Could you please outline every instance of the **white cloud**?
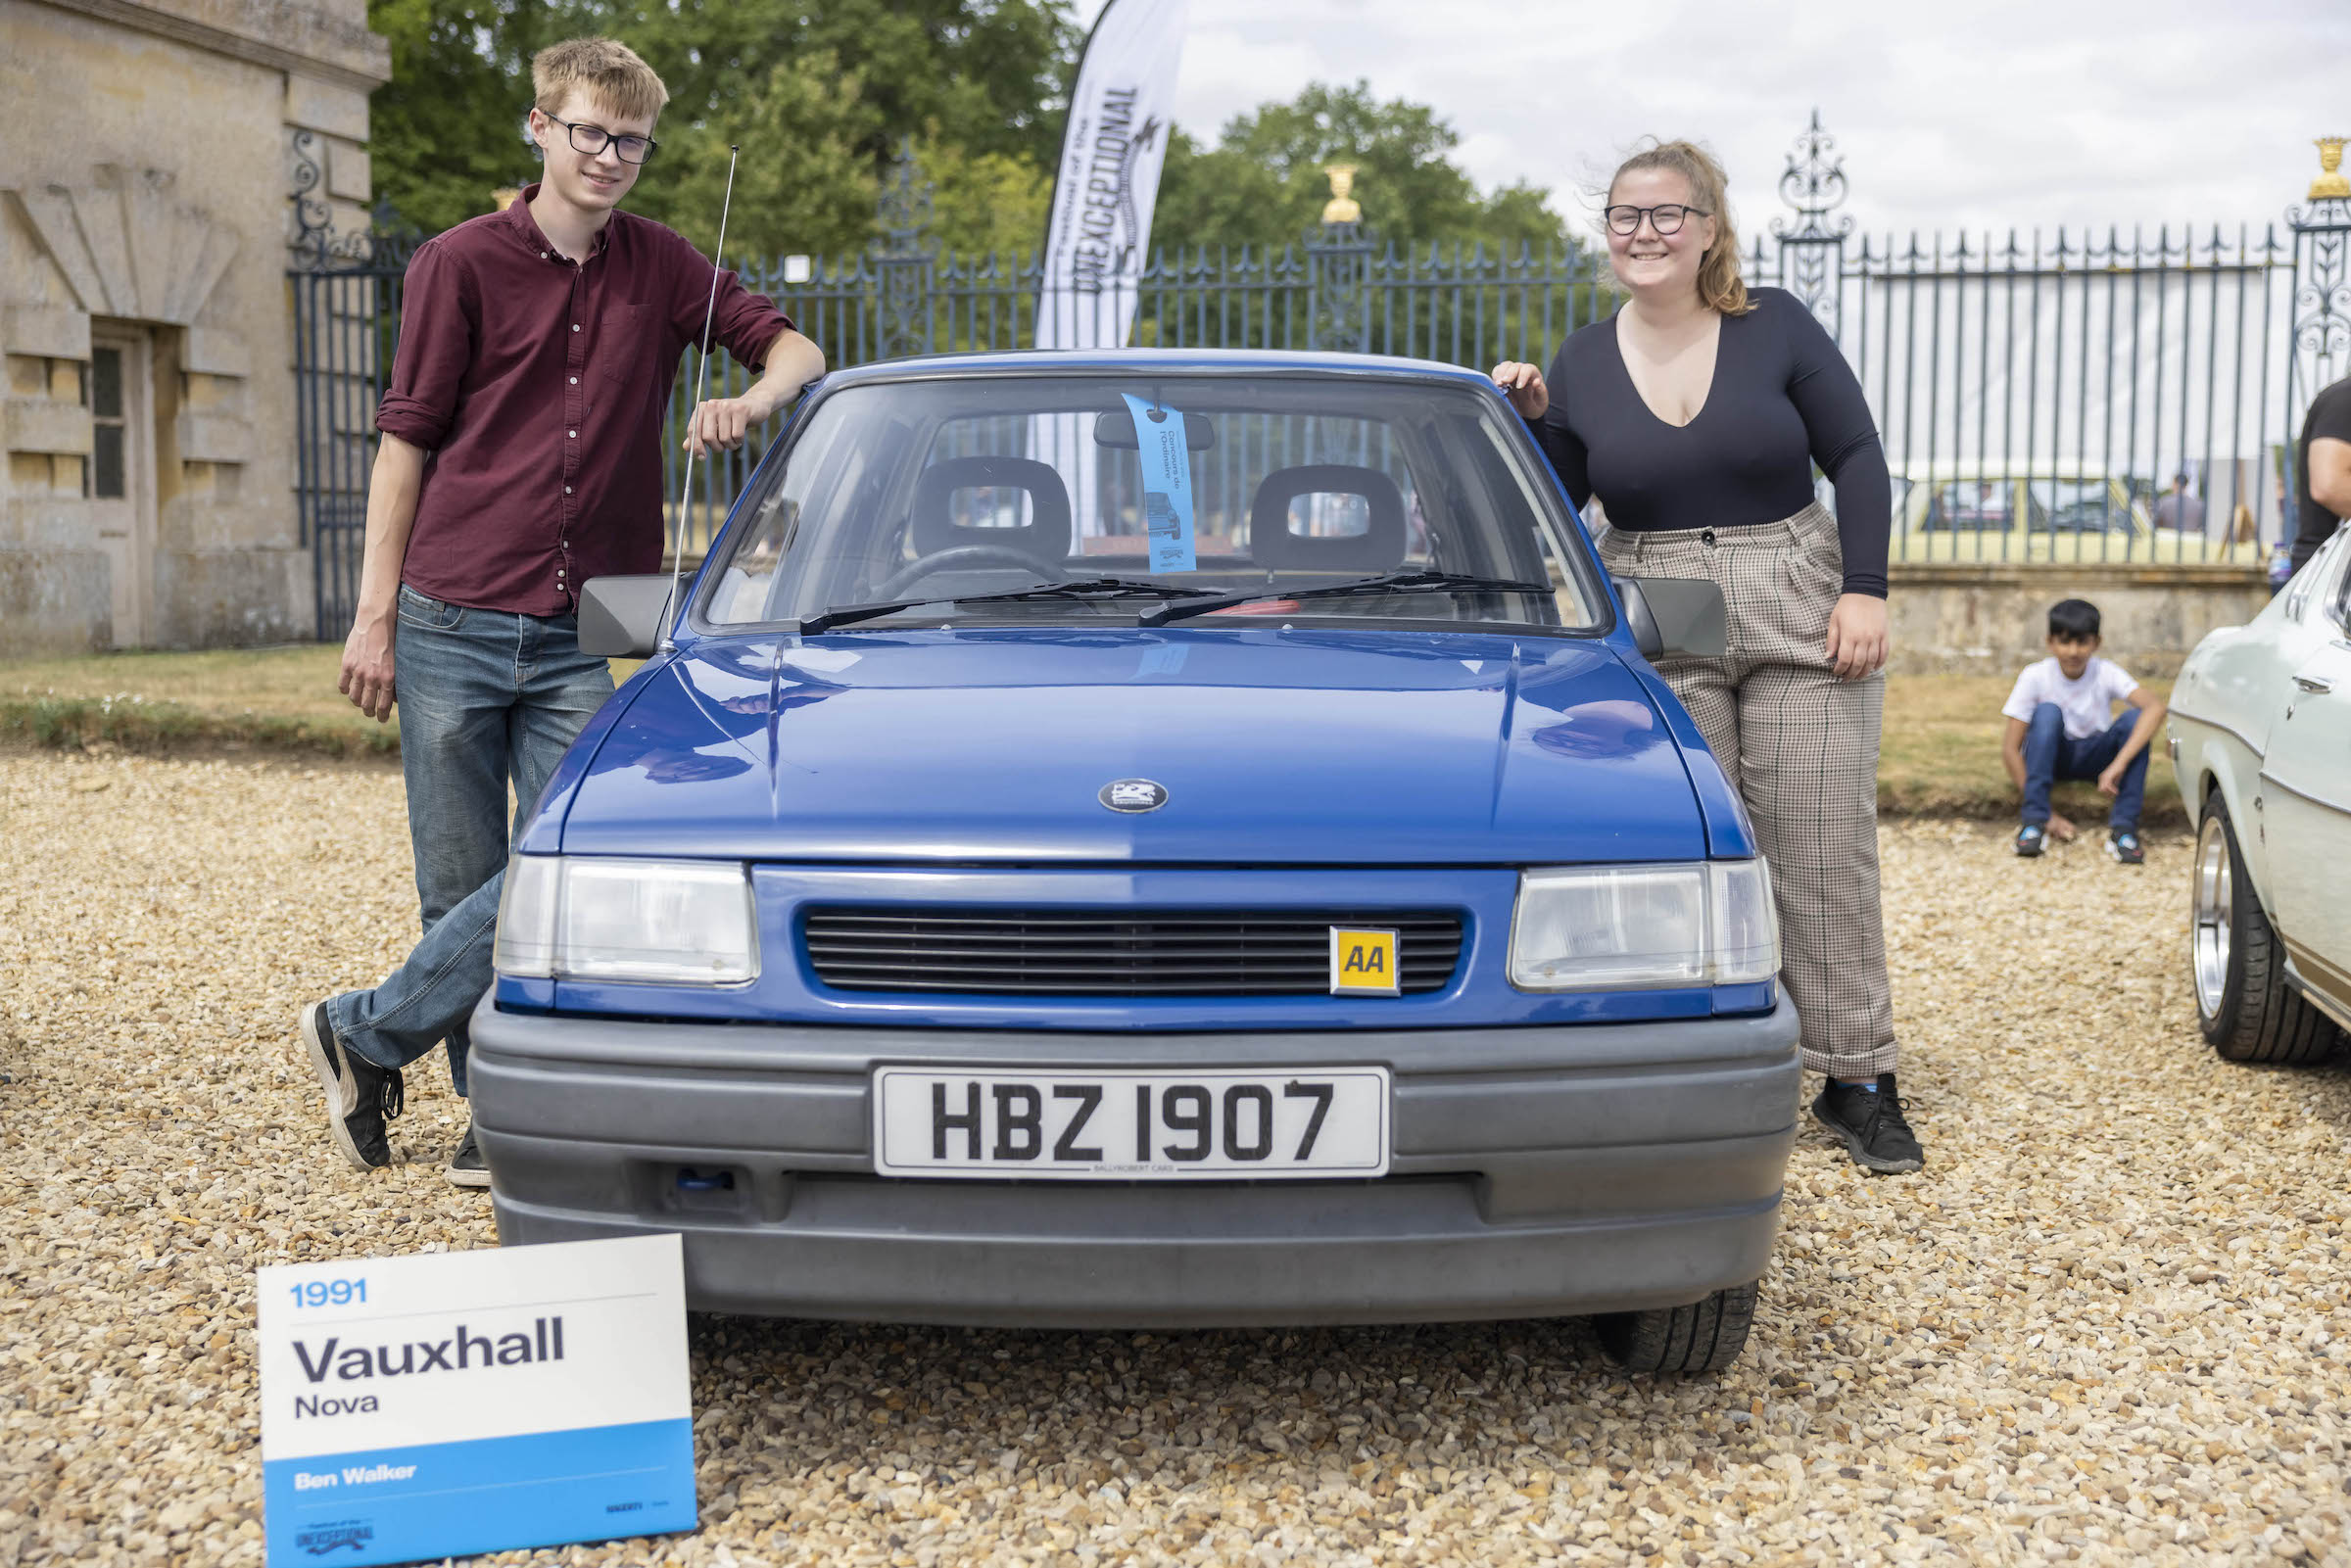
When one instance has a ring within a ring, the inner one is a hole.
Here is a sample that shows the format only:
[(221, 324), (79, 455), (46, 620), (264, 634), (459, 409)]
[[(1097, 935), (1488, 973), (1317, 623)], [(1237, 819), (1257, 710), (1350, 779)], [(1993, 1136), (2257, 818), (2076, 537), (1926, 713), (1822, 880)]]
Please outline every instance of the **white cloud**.
[[(1769, 10), (1737, 0), (1685, 0), (1646, 6), (1572, 0), (1193, 0), (1177, 119), (1207, 139), (1230, 117), (1312, 82), (1367, 79), (1376, 95), (1429, 103), (1462, 132), (1459, 160), (1484, 186), (1523, 179), (1554, 188), (1555, 207), (1580, 220), (1580, 186), (1607, 173), (1620, 151), (1643, 133), (1696, 136), (1724, 158), (1746, 227), (1756, 230), (1781, 210), (1775, 187), (1788, 147), (1817, 105), (1852, 179), (1848, 212), (1869, 231), (1893, 229), (2270, 223), (2300, 199), (2317, 167), (2312, 136), (2351, 130), (2343, 79), (2351, 54), (2351, 7), (2342, 0), (1959, 0), (1936, 6), (1826, 0)], [(1091, 21), (1100, 0), (1079, 0), (1080, 20)]]

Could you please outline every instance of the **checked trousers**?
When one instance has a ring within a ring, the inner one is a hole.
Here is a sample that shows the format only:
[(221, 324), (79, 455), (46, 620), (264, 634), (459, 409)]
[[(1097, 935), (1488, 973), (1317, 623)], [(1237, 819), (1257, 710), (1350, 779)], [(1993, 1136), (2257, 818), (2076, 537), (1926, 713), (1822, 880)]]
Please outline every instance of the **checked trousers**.
[(1786, 520), (1751, 527), (1606, 534), (1598, 548), (1612, 575), (1711, 579), (1723, 592), (1729, 616), (1726, 656), (1662, 658), (1655, 667), (1684, 704), (1747, 807), (1772, 879), (1782, 942), (1782, 980), (1799, 1015), (1805, 1067), (1855, 1081), (1895, 1069), (1896, 1060), (1879, 887), (1876, 781), (1885, 686), (1882, 672), (1859, 681), (1839, 681), (1823, 653), (1828, 622), (1843, 586), (1842, 551), (1834, 518), (1817, 502)]

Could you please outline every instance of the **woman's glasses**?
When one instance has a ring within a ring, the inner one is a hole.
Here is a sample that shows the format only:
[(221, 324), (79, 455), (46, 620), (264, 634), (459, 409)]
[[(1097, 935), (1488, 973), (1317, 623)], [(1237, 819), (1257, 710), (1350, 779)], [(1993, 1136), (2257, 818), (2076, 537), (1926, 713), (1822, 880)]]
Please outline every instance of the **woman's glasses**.
[(1666, 204), (1648, 208), (1625, 205), (1610, 206), (1605, 209), (1604, 215), (1609, 231), (1620, 236), (1629, 236), (1638, 231), (1644, 215), (1648, 216), (1655, 233), (1662, 237), (1678, 233), (1688, 216), (1709, 216), (1711, 213), (1680, 204)]
[(652, 137), (633, 134), (615, 135), (597, 125), (564, 121), (551, 115), (548, 119), (566, 128), (573, 149), (589, 156), (600, 155), (609, 143), (622, 161), (632, 165), (644, 165), (658, 145)]

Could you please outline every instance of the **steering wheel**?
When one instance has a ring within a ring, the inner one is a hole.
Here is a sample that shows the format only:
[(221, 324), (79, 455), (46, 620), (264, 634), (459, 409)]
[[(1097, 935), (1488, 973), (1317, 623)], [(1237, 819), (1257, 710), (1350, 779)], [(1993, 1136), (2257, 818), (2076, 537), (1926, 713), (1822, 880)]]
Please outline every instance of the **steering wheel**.
[(1040, 577), (1052, 575), (1054, 568), (1009, 546), (981, 544), (954, 546), (910, 563), (893, 574), (875, 591), (882, 600), (902, 597), (913, 584), (943, 570), (982, 565), (1008, 565), (1036, 571)]

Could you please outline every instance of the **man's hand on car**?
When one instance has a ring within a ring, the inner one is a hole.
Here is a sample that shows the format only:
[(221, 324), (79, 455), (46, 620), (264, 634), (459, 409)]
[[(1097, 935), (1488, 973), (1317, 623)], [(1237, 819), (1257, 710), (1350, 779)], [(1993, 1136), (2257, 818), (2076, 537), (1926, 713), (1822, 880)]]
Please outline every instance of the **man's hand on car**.
[(389, 721), (395, 706), (395, 635), (392, 615), (371, 615), (361, 612), (348, 637), (340, 669), (339, 688), (365, 715), (380, 722)]
[(770, 400), (757, 385), (743, 397), (707, 400), (696, 406), (690, 420), (683, 448), (697, 456), (705, 455), (714, 448), (731, 451), (741, 446), (747, 431), (770, 418), (781, 404)]

